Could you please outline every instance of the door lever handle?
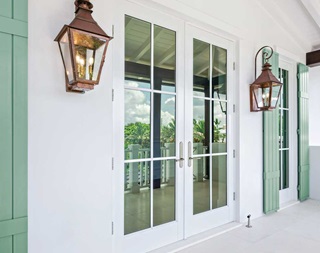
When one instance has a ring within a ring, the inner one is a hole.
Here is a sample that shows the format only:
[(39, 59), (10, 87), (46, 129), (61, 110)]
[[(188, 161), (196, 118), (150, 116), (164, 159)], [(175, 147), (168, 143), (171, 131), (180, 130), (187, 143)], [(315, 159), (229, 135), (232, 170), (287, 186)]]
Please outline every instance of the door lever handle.
[(183, 142), (180, 142), (179, 145), (179, 159), (176, 159), (176, 162), (179, 162), (179, 167), (182, 168), (183, 166), (184, 161), (185, 159), (184, 160), (183, 149)]
[(188, 166), (191, 167), (193, 158), (192, 155), (192, 150), (191, 143), (189, 140), (188, 145)]

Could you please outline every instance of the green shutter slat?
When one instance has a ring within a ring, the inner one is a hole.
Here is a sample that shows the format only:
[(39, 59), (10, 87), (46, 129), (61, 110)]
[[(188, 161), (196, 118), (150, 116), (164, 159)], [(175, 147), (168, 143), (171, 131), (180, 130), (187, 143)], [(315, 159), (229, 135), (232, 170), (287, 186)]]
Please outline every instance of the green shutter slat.
[(27, 37), (28, 35), (28, 23), (21, 21), (8, 18), (0, 16), (0, 33), (4, 33), (16, 35), (24, 37)]
[(28, 78), (27, 73), (27, 39), (22, 37), (14, 36), (13, 41), (13, 87), (12, 91), (14, 104), (13, 109), (13, 159), (14, 157), (13, 169), (14, 183), (13, 187), (14, 191), (14, 203), (13, 218), (17, 218), (27, 216), (27, 166), (28, 162), (27, 157), (27, 137), (28, 133), (27, 114), (28, 116), (27, 110), (28, 106), (27, 99), (28, 90), (27, 83)]
[(0, 16), (2, 16), (12, 18), (12, 0), (1, 0)]
[(310, 174), (309, 159), (309, 108), (308, 95), (309, 69), (306, 65), (302, 64), (298, 64), (298, 127), (299, 131), (298, 140), (298, 181), (299, 187), (298, 196), (300, 201), (303, 201), (309, 198), (309, 178)]
[[(263, 183), (263, 210), (265, 214), (271, 213), (277, 211), (279, 208), (279, 179), (280, 175), (279, 166), (279, 142), (278, 144), (279, 136), (278, 122), (279, 118), (279, 111), (280, 110), (276, 109), (268, 112), (263, 112), (263, 176), (264, 174)], [(269, 62), (272, 66), (272, 72), (277, 78), (279, 74), (279, 57), (278, 53), (274, 52), (272, 57), (269, 60)]]
[(12, 236), (7, 237), (1, 238), (0, 239), (0, 252), (3, 253), (1, 252), (5, 253), (9, 253), (13, 252), (13, 249)]
[(27, 242), (28, 238), (27, 233), (21, 233), (23, 234), (18, 234), (13, 236), (14, 252), (15, 253), (25, 253), (29, 252), (27, 250), (28, 247), (26, 246), (28, 245)]
[(13, 17), (14, 19), (19, 20), (26, 22), (27, 22), (28, 16), (28, 1), (24, 0), (13, 0), (13, 7), (14, 5), (13, 11), (14, 9)]
[(1, 79), (0, 92), (0, 221), (5, 220), (12, 219), (12, 158), (13, 160), (12, 151), (12, 52), (12, 36), (7, 34), (0, 34), (0, 39), (1, 43), (0, 50), (0, 75)]
[(27, 218), (25, 217), (23, 218), (13, 219), (5, 221), (1, 221), (0, 224), (0, 238), (7, 237), (11, 235), (13, 235), (27, 232)]
[(27, 194), (28, 190), (27, 183), (28, 174), (27, 169), (28, 161), (27, 157), (28, 142), (27, 138), (28, 134), (28, 117), (27, 113), (28, 109), (28, 78), (27, 74), (28, 56), (28, 25), (27, 21), (28, 5), (28, 0), (2, 0), (0, 10), (0, 75), (1, 79), (0, 90), (0, 253), (27, 253), (28, 249), (27, 236)]

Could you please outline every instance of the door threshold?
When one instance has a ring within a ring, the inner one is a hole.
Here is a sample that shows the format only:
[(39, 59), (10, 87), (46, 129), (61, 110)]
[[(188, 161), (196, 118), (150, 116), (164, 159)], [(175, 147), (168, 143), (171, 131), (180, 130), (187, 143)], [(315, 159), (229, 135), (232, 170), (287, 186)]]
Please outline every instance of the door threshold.
[(301, 202), (297, 200), (293, 200), (282, 204), (279, 209), (278, 211), (281, 211), (287, 208), (297, 204)]
[(179, 251), (192, 246), (200, 243), (230, 231), (242, 226), (244, 225), (236, 222), (232, 222), (209, 230), (190, 237), (186, 239), (170, 244), (152, 251), (149, 251), (149, 253), (171, 253)]

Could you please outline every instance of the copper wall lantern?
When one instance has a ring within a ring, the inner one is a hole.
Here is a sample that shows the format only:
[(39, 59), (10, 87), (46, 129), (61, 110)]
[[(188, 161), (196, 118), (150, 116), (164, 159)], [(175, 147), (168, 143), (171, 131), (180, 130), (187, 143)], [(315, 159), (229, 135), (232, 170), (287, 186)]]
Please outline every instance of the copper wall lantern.
[(58, 43), (64, 66), (66, 82), (66, 88), (67, 92), (74, 92), (83, 93), (92, 89), (99, 83), (102, 67), (104, 63), (107, 48), (109, 41), (113, 38), (107, 35), (91, 16), (93, 6), (89, 0), (76, 0), (74, 3), (76, 7), (75, 16), (74, 20), (68, 25), (64, 25), (62, 29), (55, 39)]
[[(282, 86), (282, 84), (272, 73), (270, 67), (272, 66), (267, 62), (271, 57), (273, 53), (273, 50), (270, 46), (264, 46), (258, 51), (255, 57), (255, 76), (256, 80), (250, 85), (250, 111), (252, 112), (265, 111), (269, 111), (276, 108), (279, 98)], [(270, 57), (268, 52), (264, 52), (265, 62), (262, 68), (262, 72), (258, 78), (256, 78), (256, 66), (257, 56), (260, 51), (267, 47), (271, 49)]]

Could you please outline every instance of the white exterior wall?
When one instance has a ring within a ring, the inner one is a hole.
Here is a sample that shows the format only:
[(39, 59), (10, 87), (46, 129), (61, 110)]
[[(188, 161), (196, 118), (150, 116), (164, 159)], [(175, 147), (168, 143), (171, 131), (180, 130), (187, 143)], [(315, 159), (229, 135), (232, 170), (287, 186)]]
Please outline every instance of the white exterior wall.
[[(29, 0), (29, 253), (68, 253), (111, 252), (112, 243), (111, 228), (113, 202), (112, 197), (111, 162), (112, 152), (122, 152), (122, 150), (112, 150), (112, 111), (111, 92), (113, 76), (113, 58), (122, 48), (117, 48), (116, 39), (111, 41), (102, 75), (100, 84), (95, 90), (84, 95), (65, 93), (63, 69), (57, 43), (53, 41), (63, 25), (69, 23), (73, 18), (73, 1), (58, 0), (54, 1), (45, 1)], [(254, 219), (262, 215), (262, 114), (249, 112), (249, 84), (254, 80), (254, 55), (261, 46), (267, 45), (274, 46), (278, 51), (287, 52), (303, 62), (307, 49), (302, 48), (282, 29), (270, 17), (255, 1), (244, 0), (236, 1), (205, 0), (199, 1), (155, 0), (139, 2), (148, 4), (213, 32), (235, 38), (237, 42), (237, 79), (235, 85), (238, 90), (237, 102), (237, 116), (239, 120), (237, 156), (238, 163), (237, 172), (238, 220), (243, 222), (249, 212)], [(95, 0), (93, 16), (107, 32), (111, 34), (111, 25), (119, 18), (116, 14), (124, 0)]]
[(320, 146), (320, 126), (319, 115), (320, 101), (319, 97), (320, 91), (320, 66), (316, 66), (318, 67), (311, 67), (309, 70), (309, 81), (310, 79), (309, 88), (309, 124), (310, 122), (309, 129), (309, 138), (310, 146)]

